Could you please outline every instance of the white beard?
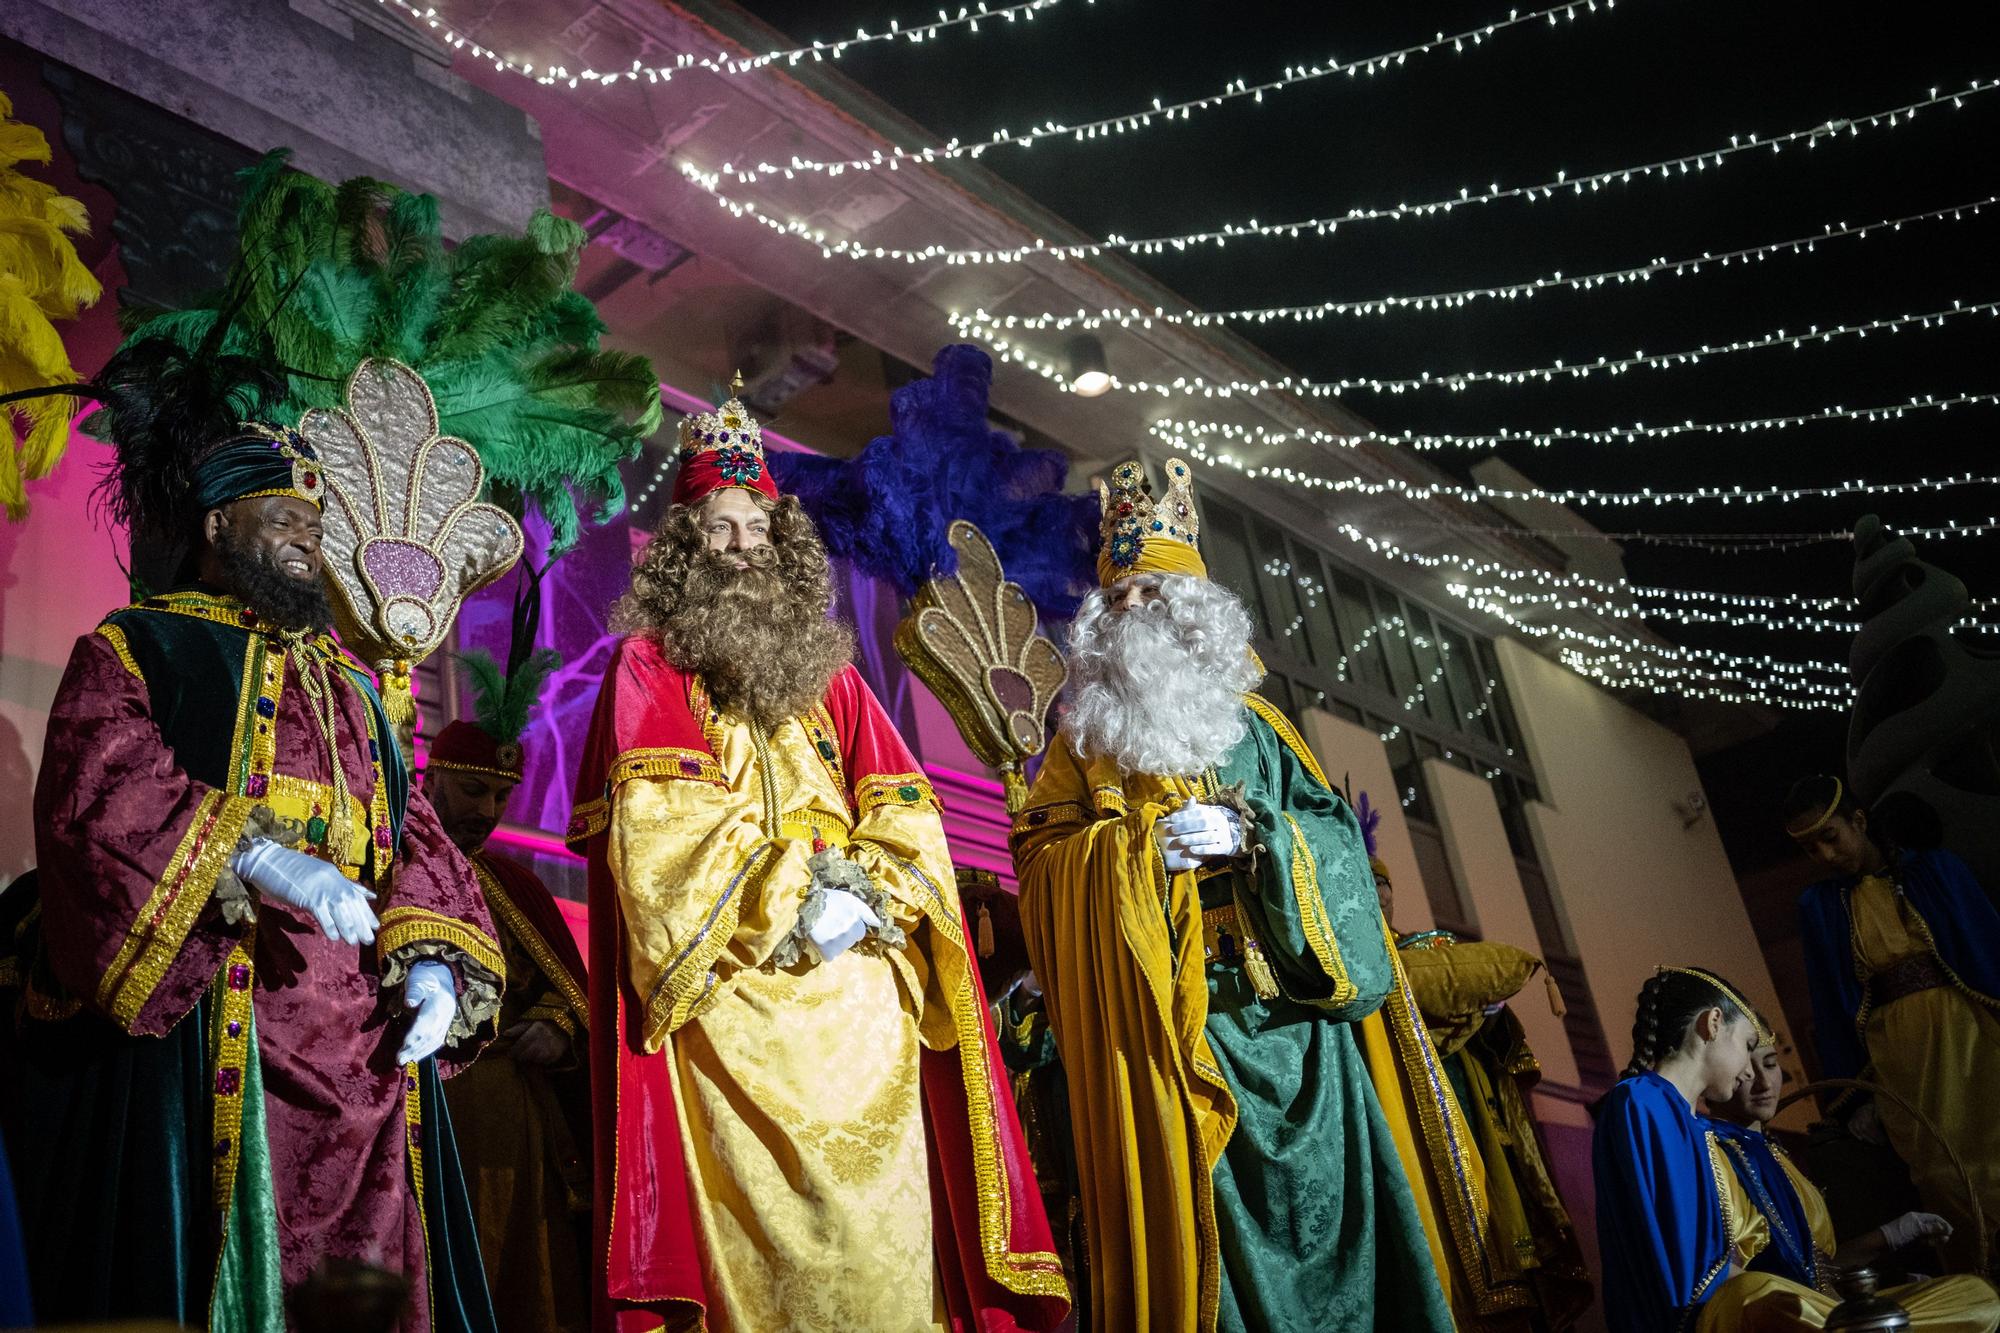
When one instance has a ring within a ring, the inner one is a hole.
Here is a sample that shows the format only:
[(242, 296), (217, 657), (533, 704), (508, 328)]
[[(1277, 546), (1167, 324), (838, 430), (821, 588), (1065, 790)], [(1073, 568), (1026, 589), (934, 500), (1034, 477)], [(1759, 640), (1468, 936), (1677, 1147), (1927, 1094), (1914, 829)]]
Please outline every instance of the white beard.
[(1161, 580), (1161, 598), (1114, 615), (1102, 590), (1088, 595), (1074, 620), (1069, 634), (1070, 707), (1063, 728), (1079, 756), (1109, 758), (1124, 773), (1189, 777), (1223, 760), (1248, 732), (1242, 695), (1261, 679), (1249, 649), (1250, 619), (1233, 593), (1203, 578), (1168, 575)]

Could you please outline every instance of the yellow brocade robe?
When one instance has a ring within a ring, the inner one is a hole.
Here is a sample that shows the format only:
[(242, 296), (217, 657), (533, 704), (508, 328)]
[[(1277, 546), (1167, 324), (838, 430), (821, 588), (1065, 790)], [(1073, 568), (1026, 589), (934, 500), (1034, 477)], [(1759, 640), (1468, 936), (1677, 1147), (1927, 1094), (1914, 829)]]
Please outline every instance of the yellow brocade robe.
[[(1697, 1333), (1777, 1333), (1822, 1327), (1840, 1299), (1769, 1272), (1741, 1272), (1729, 1278), (1700, 1309)], [(1910, 1313), (1913, 1329), (1928, 1333), (1993, 1333), (2000, 1325), (2000, 1294), (1982, 1278), (1954, 1275), (1887, 1289), (1884, 1293)], [(1752, 1201), (1725, 1148), (1711, 1134), (1708, 1150), (1736, 1266), (1747, 1265), (1771, 1243), (1770, 1222)], [(1834, 1251), (1836, 1240), (1823, 1195), (1781, 1152), (1777, 1159), (1800, 1199), (1817, 1249), (1825, 1256)]]
[[(1948, 1139), (1971, 1175), (1989, 1238), (2000, 1225), (2000, 1016), (1954, 987), (1940, 985), (1869, 1010), (1863, 1032), (1876, 1079), (1910, 1099)], [(1963, 1179), (1934, 1136), (1888, 1097), (1876, 1099), (1883, 1126), (1928, 1207), (1948, 1218), (1957, 1233), (1952, 1249), (1969, 1257), (1974, 1230)], [(1932, 952), (1923, 932), (1887, 878), (1871, 876), (1857, 883), (1850, 898), (1855, 953), (1860, 975), (1867, 978), (1905, 959)]]
[[(921, 895), (954, 886), (939, 815), (929, 804), (878, 803), (853, 815), (818, 713), (762, 737), (743, 721), (712, 715), (704, 728), (724, 785), (640, 778), (619, 785), (612, 805), (608, 854), (627, 931), (627, 961), (636, 994), (648, 998), (644, 1047), (670, 1054), (713, 1329), (905, 1332), (941, 1327), (920, 1077), (920, 1045), (949, 1050), (959, 1040), (950, 1009), (926, 975)], [(846, 852), (893, 901), (896, 922), (912, 935), (912, 947), (871, 953), (857, 947), (828, 963), (809, 961), (778, 970), (763, 963), (797, 923), (815, 837)], [(698, 980), (679, 988), (661, 982), (670, 968)]]

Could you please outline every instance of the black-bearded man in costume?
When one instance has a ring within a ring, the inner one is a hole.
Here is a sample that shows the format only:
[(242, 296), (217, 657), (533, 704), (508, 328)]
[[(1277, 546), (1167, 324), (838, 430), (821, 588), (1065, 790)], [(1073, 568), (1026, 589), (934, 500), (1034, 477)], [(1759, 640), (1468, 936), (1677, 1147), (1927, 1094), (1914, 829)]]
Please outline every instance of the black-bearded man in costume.
[(294, 432), (248, 422), (276, 386), (243, 357), (198, 357), (141, 337), (107, 366), (106, 434), (119, 450), (108, 505), (136, 538), (190, 550), (173, 589), (111, 614), (76, 646), (52, 707), (34, 807), (40, 882), (8, 892), (24, 982), (5, 1106), (8, 1149), (17, 1170), (38, 1316), (46, 1322), (108, 1318), (168, 1319), (220, 1331), (283, 1329), (285, 1292), (327, 1259), (363, 1261), (409, 1275), (415, 1292), (402, 1329), (487, 1331), (493, 1324), (438, 1082), (440, 1063), (467, 1060), (490, 1030), (505, 967), (473, 874), (408, 778), (369, 676), (331, 640), (320, 558), (322, 473), (313, 448)]

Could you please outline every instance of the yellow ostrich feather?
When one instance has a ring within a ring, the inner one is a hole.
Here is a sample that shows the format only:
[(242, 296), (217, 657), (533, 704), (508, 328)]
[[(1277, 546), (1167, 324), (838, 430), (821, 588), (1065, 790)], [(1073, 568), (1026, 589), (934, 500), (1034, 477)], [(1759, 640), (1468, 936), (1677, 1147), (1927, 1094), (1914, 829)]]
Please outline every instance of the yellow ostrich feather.
[[(12, 119), (12, 101), (0, 93), (0, 394), (73, 382), (78, 379), (53, 320), (72, 318), (101, 296), (101, 285), (80, 259), (69, 236), (88, 233), (88, 217), (81, 203), (17, 169), (22, 162), (48, 164), (52, 154), (42, 131)], [(0, 453), (0, 501), (12, 521), (24, 518), (28, 509), (23, 483), (47, 476), (66, 451), (76, 400), (55, 394), (7, 404), (13, 444)]]

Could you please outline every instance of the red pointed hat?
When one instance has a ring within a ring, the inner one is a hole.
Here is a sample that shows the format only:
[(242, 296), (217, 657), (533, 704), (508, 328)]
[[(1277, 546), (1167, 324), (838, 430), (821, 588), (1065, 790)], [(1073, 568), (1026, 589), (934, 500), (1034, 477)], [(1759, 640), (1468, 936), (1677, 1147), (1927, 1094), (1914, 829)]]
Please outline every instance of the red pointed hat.
[(680, 427), (680, 465), (673, 489), (672, 503), (685, 506), (696, 505), (723, 488), (735, 487), (756, 491), (774, 500), (780, 495), (767, 467), (759, 426), (739, 397), (743, 381), (739, 372), (732, 382), (730, 398), (714, 411), (684, 417)]

